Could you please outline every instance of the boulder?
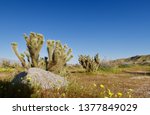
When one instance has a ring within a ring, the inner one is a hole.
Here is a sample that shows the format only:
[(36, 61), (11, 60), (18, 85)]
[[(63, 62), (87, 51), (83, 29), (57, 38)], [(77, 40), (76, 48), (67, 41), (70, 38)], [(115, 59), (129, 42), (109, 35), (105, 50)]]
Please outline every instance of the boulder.
[(47, 71), (37, 68), (29, 68), (27, 72), (23, 72), (17, 75), (12, 81), (13, 84), (17, 84), (22, 83), (20, 84), (25, 84), (33, 86), (38, 86), (42, 88), (43, 89), (47, 89), (60, 88), (66, 86), (68, 83), (66, 79), (65, 78), (55, 74), (51, 72)]

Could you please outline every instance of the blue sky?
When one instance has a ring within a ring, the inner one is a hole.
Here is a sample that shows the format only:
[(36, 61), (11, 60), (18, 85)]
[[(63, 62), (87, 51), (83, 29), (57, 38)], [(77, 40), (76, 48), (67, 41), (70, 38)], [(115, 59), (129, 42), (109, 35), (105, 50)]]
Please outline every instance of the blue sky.
[[(98, 52), (103, 59), (113, 59), (132, 56), (137, 55), (146, 54), (150, 54), (150, 1), (148, 0), (0, 0), (0, 57), (13, 59), (17, 59), (12, 50), (10, 44), (14, 41), (18, 42), (19, 46), (19, 51), (23, 52), (26, 48), (25, 42), (22, 35), (25, 33), (35, 32), (43, 34), (45, 36), (45, 40), (49, 39), (60, 40), (64, 43), (67, 43), (73, 50), (74, 57), (70, 63), (74, 63), (78, 62), (78, 55), (83, 54), (89, 54), (93, 56)], [(47, 56), (46, 48), (44, 46), (41, 52), (41, 56)]]

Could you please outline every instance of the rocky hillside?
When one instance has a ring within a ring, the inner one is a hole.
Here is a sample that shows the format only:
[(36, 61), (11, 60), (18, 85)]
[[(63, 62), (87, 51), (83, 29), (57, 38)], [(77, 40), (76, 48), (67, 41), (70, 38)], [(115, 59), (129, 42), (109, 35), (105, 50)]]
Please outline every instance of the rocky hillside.
[(135, 56), (127, 58), (118, 59), (113, 61), (114, 62), (118, 64), (137, 64), (146, 65), (150, 65), (150, 55), (138, 55), (136, 56)]

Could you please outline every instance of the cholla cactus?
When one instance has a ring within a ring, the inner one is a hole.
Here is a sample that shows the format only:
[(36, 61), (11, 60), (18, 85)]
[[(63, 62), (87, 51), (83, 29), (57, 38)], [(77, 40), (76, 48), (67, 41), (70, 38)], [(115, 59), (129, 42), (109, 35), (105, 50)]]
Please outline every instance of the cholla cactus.
[[(38, 34), (31, 32), (29, 36), (29, 38), (25, 33), (24, 35), (25, 41), (26, 39), (27, 51), (23, 53), (25, 54), (19, 54), (17, 48), (18, 50), (18, 46), (17, 43), (13, 43), (11, 44), (14, 51), (16, 55), (21, 62), (22, 66), (26, 68), (33, 67), (38, 67), (39, 59), (39, 54), (44, 42), (43, 35), (39, 34)], [(28, 63), (28, 65), (25, 60), (25, 55), (26, 55)]]
[[(12, 43), (12, 47), (15, 53), (21, 62), (22, 66), (28, 68), (33, 67), (37, 67), (48, 70), (49, 71), (54, 71), (58, 72), (61, 71), (64, 66), (73, 56), (71, 55), (72, 51), (72, 50), (67, 47), (67, 45), (65, 45), (63, 46), (60, 41), (48, 40), (47, 41), (47, 45), (48, 57), (42, 58), (39, 57), (39, 54), (44, 42), (43, 35), (39, 34), (38, 34), (31, 32), (29, 36), (29, 37), (26, 35), (24, 35), (25, 41), (26, 39), (27, 51), (24, 52), (24, 54), (19, 54), (17, 50), (18, 46), (17, 47), (17, 43)], [(27, 58), (27, 62), (29, 63), (26, 63), (25, 59), (25, 55)]]
[(57, 71), (57, 72), (62, 70), (62, 69), (67, 62), (74, 56), (72, 54), (71, 56), (72, 50), (67, 47), (67, 45), (65, 45), (63, 46), (60, 41), (48, 40), (47, 41), (47, 45), (48, 57), (48, 61), (47, 70), (52, 71)]
[(83, 55), (85, 56), (81, 55), (79, 57), (79, 62), (82, 66), (84, 68), (89, 72), (93, 72), (98, 70), (100, 63), (100, 59), (98, 54), (97, 54), (93, 57), (95, 58), (91, 58), (90, 56)]
[(98, 64), (100, 64), (100, 60), (98, 52), (94, 57), (94, 61)]
[(25, 61), (24, 56), (23, 54), (19, 54), (18, 51), (18, 44), (14, 42), (12, 44), (11, 42), (12, 48), (13, 50), (16, 55), (20, 61), (22, 65), (22, 66), (26, 68), (27, 66)]
[(29, 57), (31, 58), (31, 67), (38, 67), (39, 58), (39, 54), (44, 42), (43, 35), (39, 34), (38, 34), (31, 32), (29, 36), (29, 37), (25, 34), (24, 33), (24, 37), (26, 41), (27, 49), (29, 53), (28, 54), (26, 53), (27, 58), (28, 56), (28, 62), (30, 60)]

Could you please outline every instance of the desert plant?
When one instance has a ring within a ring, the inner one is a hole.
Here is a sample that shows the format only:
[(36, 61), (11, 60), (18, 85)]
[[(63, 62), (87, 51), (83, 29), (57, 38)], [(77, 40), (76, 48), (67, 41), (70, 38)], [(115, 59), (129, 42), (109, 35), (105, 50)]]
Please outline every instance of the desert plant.
[(11, 64), (12, 69), (13, 68), (18, 68), (22, 66), (18, 63), (20, 62), (15, 62)]
[[(39, 54), (42, 47), (44, 41), (43, 36), (43, 35), (31, 32), (29, 36), (29, 38), (25, 33), (24, 35), (24, 39), (25, 37), (27, 47), (27, 51), (24, 52), (24, 55), (23, 53), (21, 54), (18, 53), (18, 44), (14, 42), (11, 44), (14, 51), (16, 55), (20, 61), (23, 67), (27, 68), (32, 67), (36, 67), (40, 66), (37, 64), (40, 62), (39, 59)], [(26, 63), (25, 56), (27, 57), (28, 64)]]
[(100, 63), (100, 59), (98, 54), (97, 54), (93, 57), (95, 58), (88, 56), (84, 55), (80, 55), (78, 61), (79, 59), (79, 62), (82, 66), (84, 68), (89, 72), (94, 72), (98, 70)]
[[(71, 56), (72, 50), (67, 47), (67, 45), (65, 45), (63, 46), (60, 41), (48, 40), (47, 41), (47, 45), (48, 57), (42, 58), (39, 55), (39, 54), (44, 42), (44, 38), (43, 35), (31, 32), (29, 36), (29, 38), (25, 33), (24, 37), (26, 41), (27, 49), (28, 50), (23, 53), (25, 54), (19, 54), (17, 49), (18, 47), (17, 43), (12, 42), (12, 47), (16, 55), (21, 62), (22, 66), (26, 68), (35, 67), (41, 68), (49, 71), (53, 71), (60, 72), (68, 61), (74, 56), (72, 54)], [(27, 61), (26, 63), (25, 56), (27, 57)]]
[(3, 60), (1, 66), (5, 68), (7, 68), (11, 67), (11, 64), (9, 60)]
[(31, 67), (38, 67), (39, 59), (39, 54), (44, 42), (44, 40), (43, 35), (31, 32), (29, 36), (29, 37), (25, 34), (24, 33), (24, 37), (26, 41), (27, 48), (27, 52), (25, 52), (26, 56), (27, 56), (29, 64), (31, 61)]
[(24, 55), (23, 54), (19, 54), (18, 51), (18, 44), (14, 42), (12, 44), (11, 42), (12, 48), (13, 50), (16, 55), (20, 61), (22, 66), (25, 68), (27, 67), (24, 57)]
[(48, 40), (47, 43), (48, 58), (47, 69), (50, 71), (58, 70), (62, 70), (65, 65), (73, 56), (72, 54), (71, 56), (72, 50), (73, 49), (68, 49), (68, 46), (66, 45), (63, 46), (60, 41)]

